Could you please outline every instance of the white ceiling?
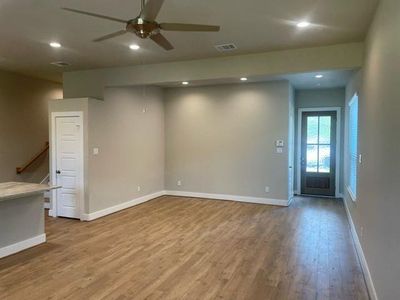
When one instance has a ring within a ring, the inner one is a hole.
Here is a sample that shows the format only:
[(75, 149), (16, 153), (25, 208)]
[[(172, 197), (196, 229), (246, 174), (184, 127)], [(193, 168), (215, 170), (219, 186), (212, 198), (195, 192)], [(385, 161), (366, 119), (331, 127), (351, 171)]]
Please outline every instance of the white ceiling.
[[(121, 29), (121, 24), (64, 11), (59, 7), (70, 7), (126, 19), (135, 18), (140, 8), (140, 0), (93, 0), (89, 1), (73, 0), (2, 0), (0, 4), (0, 68), (52, 80), (60, 81), (62, 71), (98, 68), (194, 59), (227, 55), (216, 51), (213, 45), (234, 42), (239, 48), (230, 55), (285, 49), (336, 44), (363, 40), (377, 4), (378, 0), (210, 0), (166, 0), (157, 20), (161, 22), (188, 22), (221, 25), (222, 29), (217, 33), (186, 33), (166, 32), (165, 35), (176, 48), (168, 53), (148, 40), (141, 40), (130, 34), (100, 43), (90, 42), (95, 38)], [(313, 25), (306, 29), (299, 29), (295, 25), (298, 20), (309, 20)], [(49, 63), (59, 60), (68, 62), (72, 65), (63, 70)], [(48, 46), (49, 41), (59, 41), (64, 47), (57, 49)], [(127, 47), (132, 43), (138, 43), (142, 48), (136, 52)]]
[[(337, 70), (333, 71), (329, 71), (309, 73), (293, 74), (282, 76), (285, 79), (289, 80), (292, 84), (294, 88), (299, 89), (319, 89), (330, 88), (345, 87), (350, 79), (354, 71), (350, 70)], [(323, 78), (318, 78), (314, 77), (318, 74), (323, 75)]]

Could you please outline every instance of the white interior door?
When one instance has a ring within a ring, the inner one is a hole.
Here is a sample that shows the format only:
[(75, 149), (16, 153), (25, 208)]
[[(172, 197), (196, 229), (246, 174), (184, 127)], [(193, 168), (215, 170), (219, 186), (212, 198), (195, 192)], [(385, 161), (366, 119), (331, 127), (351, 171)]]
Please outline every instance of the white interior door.
[(81, 116), (56, 116), (55, 121), (55, 173), (57, 185), (62, 186), (57, 191), (56, 207), (57, 211), (57, 216), (73, 218), (80, 218), (80, 208), (83, 201), (83, 156), (82, 141), (83, 129)]

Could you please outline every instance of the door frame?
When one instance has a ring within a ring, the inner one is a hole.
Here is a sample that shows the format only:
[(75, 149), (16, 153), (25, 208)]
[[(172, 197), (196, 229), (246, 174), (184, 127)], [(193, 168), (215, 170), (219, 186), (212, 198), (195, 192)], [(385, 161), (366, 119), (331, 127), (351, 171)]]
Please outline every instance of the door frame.
[[(57, 166), (56, 159), (56, 117), (79, 117), (79, 123), (81, 130), (80, 138), (81, 146), (81, 154), (78, 160), (81, 172), (80, 181), (79, 183), (81, 187), (81, 194), (79, 198), (80, 200), (78, 204), (79, 219), (81, 220), (84, 212), (84, 198), (85, 194), (84, 175), (84, 135), (83, 120), (84, 116), (82, 111), (70, 111), (66, 112), (51, 112), (50, 123), (51, 121), (50, 138), (51, 136), (50, 149), (50, 179), (51, 185), (55, 186), (57, 185), (56, 164)], [(51, 208), (49, 211), (49, 215), (53, 217), (58, 217), (57, 196), (57, 190), (53, 189), (51, 192)]]
[[(301, 146), (302, 124), (302, 118), (303, 112), (318, 112), (335, 111), (337, 116), (336, 127), (336, 150), (335, 167), (336, 171), (335, 178), (335, 196), (336, 198), (340, 197), (339, 184), (340, 186), (340, 158), (341, 152), (340, 154), (341, 136), (341, 113), (342, 107), (318, 107), (316, 108), (298, 108), (297, 143), (297, 161), (296, 165), (297, 169), (297, 192), (296, 194), (300, 195), (301, 193)], [(318, 197), (324, 197), (323, 195)]]

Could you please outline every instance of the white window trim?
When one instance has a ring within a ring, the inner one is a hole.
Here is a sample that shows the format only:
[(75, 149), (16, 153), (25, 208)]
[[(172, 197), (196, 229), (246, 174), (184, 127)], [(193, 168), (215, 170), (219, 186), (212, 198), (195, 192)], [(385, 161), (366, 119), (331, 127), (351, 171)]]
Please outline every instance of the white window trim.
[(349, 185), (347, 185), (347, 190), (349, 194), (351, 199), (352, 199), (353, 202), (356, 202), (357, 198), (354, 194)]
[(302, 120), (302, 112), (316, 112), (335, 111), (337, 115), (336, 126), (336, 162), (335, 167), (336, 171), (335, 178), (335, 198), (344, 197), (340, 193), (340, 159), (341, 155), (340, 151), (341, 139), (341, 113), (342, 107), (320, 107), (316, 108), (298, 108), (298, 118), (297, 149), (297, 194), (301, 194), (301, 142)]
[(355, 100), (355, 96), (356, 97), (358, 101), (358, 93), (355, 93), (352, 97), (350, 102), (348, 104), (349, 107), (352, 105)]

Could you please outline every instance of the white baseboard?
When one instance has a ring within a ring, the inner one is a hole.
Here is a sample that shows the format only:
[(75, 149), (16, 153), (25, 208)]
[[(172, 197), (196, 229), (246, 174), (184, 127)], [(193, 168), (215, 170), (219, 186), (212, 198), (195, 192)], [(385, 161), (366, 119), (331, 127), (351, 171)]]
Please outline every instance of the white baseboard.
[(164, 191), (166, 195), (186, 197), (200, 198), (220, 200), (226, 200), (242, 202), (250, 203), (263, 204), (281, 206), (289, 206), (291, 201), (278, 199), (263, 198), (259, 197), (241, 196), (230, 195), (220, 194), (216, 194), (202, 193), (182, 191), (168, 191)]
[[(345, 196), (341, 193), (339, 193), (335, 195), (335, 198), (342, 198)], [(295, 190), (294, 193), (294, 195), (299, 195), (300, 197), (301, 193), (297, 190)], [(331, 198), (331, 196), (327, 196), (325, 197)], [(320, 197), (324, 197), (326, 196), (322, 196)]]
[[(289, 206), (292, 201), (285, 200), (264, 198), (241, 196), (219, 194), (197, 193), (193, 192), (175, 191), (160, 191), (155, 193), (143, 196), (102, 210), (95, 212), (87, 214), (83, 214), (81, 220), (84, 221), (91, 221), (108, 215), (117, 212), (151, 200), (161, 196), (167, 195), (176, 196), (189, 197), (210, 199), (221, 200), (226, 200), (242, 202), (262, 204), (281, 206)], [(49, 215), (52, 215), (52, 211), (49, 211)]]
[(359, 259), (364, 275), (364, 276), (369, 294), (371, 300), (378, 300), (377, 294), (375, 289), (369, 269), (359, 238), (352, 218), (347, 204), (346, 199), (343, 199), (344, 203), (346, 212), (349, 222), (352, 236)]
[(1, 248), (0, 249), (0, 258), (2, 258), (16, 253), (35, 246), (40, 244), (46, 242), (46, 234), (42, 234), (32, 238), (24, 240), (8, 246)]
[(83, 214), (81, 220), (84, 221), (91, 221), (102, 217), (111, 214), (131, 207), (148, 201), (161, 196), (165, 195), (165, 191), (161, 191), (155, 193), (143, 196), (123, 203), (107, 208), (102, 210), (87, 214)]

